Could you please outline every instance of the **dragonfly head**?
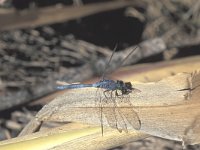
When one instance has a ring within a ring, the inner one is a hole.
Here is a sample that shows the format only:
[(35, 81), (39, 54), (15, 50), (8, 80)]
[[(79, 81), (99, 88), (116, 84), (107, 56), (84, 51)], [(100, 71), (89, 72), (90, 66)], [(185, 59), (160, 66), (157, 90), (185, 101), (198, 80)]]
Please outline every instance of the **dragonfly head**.
[(132, 92), (132, 88), (133, 90), (132, 85), (130, 82), (124, 82), (119, 80), (117, 81), (118, 89), (121, 90), (122, 94), (123, 95), (127, 95)]
[(132, 89), (132, 84), (129, 82), (124, 82), (119, 80), (117, 81), (118, 89), (121, 90), (122, 94), (122, 95), (126, 95), (130, 93), (131, 93)]
[(125, 87), (124, 90), (124, 94), (128, 94), (132, 92), (133, 89), (132, 86), (131, 82), (126, 82), (124, 83)]

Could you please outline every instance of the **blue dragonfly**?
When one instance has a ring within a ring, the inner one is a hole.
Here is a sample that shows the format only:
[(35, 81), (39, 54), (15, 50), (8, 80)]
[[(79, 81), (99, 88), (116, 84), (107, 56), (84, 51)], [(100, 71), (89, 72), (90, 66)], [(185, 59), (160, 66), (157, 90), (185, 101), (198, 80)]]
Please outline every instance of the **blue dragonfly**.
[[(112, 53), (108, 62), (104, 70), (104, 72), (101, 80), (95, 83), (91, 84), (70, 84), (57, 86), (58, 91), (59, 90), (70, 89), (74, 89), (92, 87), (103, 90), (104, 99), (100, 97), (102, 96), (98, 96), (100, 105), (100, 116), (101, 120), (102, 136), (103, 134), (103, 124), (102, 120), (103, 114), (107, 119), (107, 121), (110, 126), (117, 129), (121, 132), (123, 130), (127, 132), (127, 126), (125, 120), (127, 120), (131, 125), (134, 129), (139, 130), (141, 127), (141, 122), (137, 113), (133, 109), (133, 107), (129, 99), (129, 94), (133, 92), (134, 91), (140, 91), (132, 86), (131, 82), (126, 82), (119, 80), (117, 80), (105, 79), (105, 75), (106, 73), (112, 58), (116, 50), (116, 48), (115, 48)], [(135, 51), (137, 47), (135, 47), (122, 61), (119, 66), (121, 66), (128, 57)], [(123, 104), (123, 109), (121, 106), (120, 108), (120, 103)], [(111, 102), (114, 105), (110, 106)]]

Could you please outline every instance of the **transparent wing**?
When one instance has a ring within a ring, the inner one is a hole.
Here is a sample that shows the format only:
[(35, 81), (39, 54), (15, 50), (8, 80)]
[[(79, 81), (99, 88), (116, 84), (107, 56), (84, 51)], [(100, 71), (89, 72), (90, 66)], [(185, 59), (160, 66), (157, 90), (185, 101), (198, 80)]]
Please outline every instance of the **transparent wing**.
[(116, 111), (115, 107), (113, 103), (109, 102), (110, 98), (109, 99), (107, 98), (103, 98), (102, 103), (102, 113), (105, 117), (106, 118), (108, 123), (110, 127), (118, 129), (118, 127), (116, 115)]
[(134, 107), (130, 101), (130, 95), (120, 95), (122, 96), (117, 96), (116, 100), (118, 105), (117, 108), (120, 114), (123, 118), (129, 122), (129, 123), (134, 129), (139, 130), (141, 127), (141, 122), (138, 115), (136, 111), (134, 111)]
[(139, 130), (141, 127), (141, 122), (138, 115), (136, 111), (134, 111), (134, 107), (130, 101), (130, 97), (129, 95), (125, 95), (117, 96), (116, 95), (115, 91), (105, 91), (105, 89), (99, 89), (101, 88), (97, 89), (96, 95), (97, 97), (95, 101), (95, 105), (99, 108), (99, 116), (101, 124), (102, 130), (102, 135), (103, 133), (103, 117), (105, 117), (110, 127), (115, 128), (120, 132), (123, 130), (126, 132), (128, 132), (127, 125), (128, 122), (134, 129)]
[(112, 96), (110, 92), (105, 92), (105, 89), (98, 88), (96, 93), (96, 97), (95, 104), (99, 109), (99, 116), (101, 124), (102, 130), (102, 135), (103, 133), (103, 115), (106, 118), (108, 123), (110, 127), (114, 128), (118, 128), (117, 125), (117, 119), (116, 119), (114, 103), (113, 103), (110, 101)]
[(126, 124), (124, 120), (124, 119), (118, 110), (117, 107), (115, 92), (111, 91), (106, 91), (103, 89), (98, 89), (97, 94), (100, 110), (100, 116), (102, 131), (103, 133), (103, 121), (102, 117), (104, 116), (106, 119), (108, 124), (111, 128), (115, 128), (116, 129), (120, 132), (123, 130), (128, 133)]

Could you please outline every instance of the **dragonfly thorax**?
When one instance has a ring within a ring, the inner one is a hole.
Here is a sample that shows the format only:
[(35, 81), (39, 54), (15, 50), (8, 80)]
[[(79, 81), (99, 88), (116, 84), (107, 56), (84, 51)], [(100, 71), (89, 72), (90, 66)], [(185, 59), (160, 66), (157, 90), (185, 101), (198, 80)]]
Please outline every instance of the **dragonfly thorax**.
[(101, 88), (112, 91), (117, 89), (117, 85), (116, 81), (107, 79), (103, 79), (105, 80), (101, 80), (94, 85), (98, 88)]

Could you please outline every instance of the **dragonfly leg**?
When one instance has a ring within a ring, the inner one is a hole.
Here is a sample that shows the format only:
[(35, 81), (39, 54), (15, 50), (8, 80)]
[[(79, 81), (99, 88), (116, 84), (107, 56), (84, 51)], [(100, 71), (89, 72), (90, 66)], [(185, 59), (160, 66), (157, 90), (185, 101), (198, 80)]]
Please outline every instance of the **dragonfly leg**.
[[(118, 95), (116, 94), (116, 90), (112, 90), (111, 93), (111, 98), (114, 99), (114, 102), (115, 100)], [(115, 92), (115, 94), (112, 93)], [(113, 95), (114, 95), (114, 96), (113, 97)], [(115, 103), (116, 105), (116, 102)]]
[(123, 96), (123, 94), (119, 94), (116, 89), (115, 91), (115, 95), (118, 97)]
[(106, 99), (110, 98), (105, 94), (107, 93), (111, 90), (105, 90), (103, 93)]
[(115, 94), (117, 97), (121, 95), (119, 94), (118, 94), (117, 90), (115, 90)]

